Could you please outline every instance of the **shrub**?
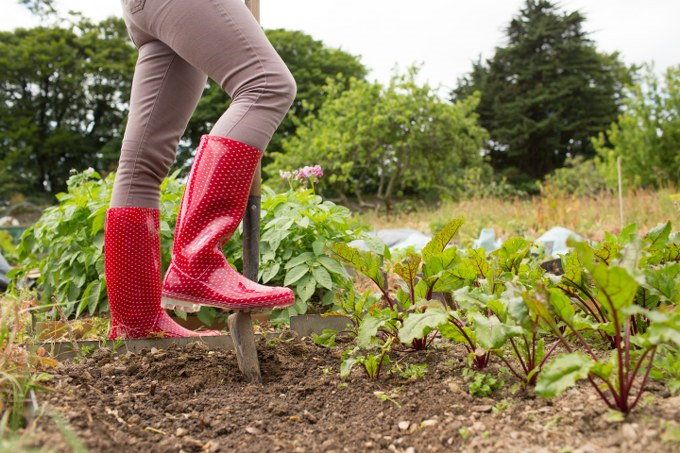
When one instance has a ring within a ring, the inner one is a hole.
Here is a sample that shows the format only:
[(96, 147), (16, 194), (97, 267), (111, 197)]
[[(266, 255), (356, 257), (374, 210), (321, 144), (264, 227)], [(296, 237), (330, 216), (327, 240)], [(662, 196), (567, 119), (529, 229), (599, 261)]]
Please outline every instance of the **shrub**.
[(624, 111), (605, 133), (592, 140), (598, 155), (599, 169), (605, 178), (610, 188), (617, 187), (617, 169), (616, 162), (619, 156), (622, 160), (622, 172), (626, 187), (651, 187), (655, 188), (680, 184), (680, 101), (680, 66), (669, 67), (665, 74), (662, 84), (650, 69), (642, 84), (635, 86), (626, 101), (626, 107)]
[(574, 158), (570, 157), (566, 159), (564, 167), (555, 170), (546, 176), (541, 186), (541, 190), (543, 194), (549, 193), (564, 196), (574, 196), (579, 197), (595, 195), (608, 188), (606, 182), (600, 173), (593, 159), (586, 159), (582, 156), (578, 156)]
[(317, 161), (333, 174), (323, 182), (323, 189), (338, 196), (354, 195), (361, 204), (365, 197), (377, 198), (390, 210), (393, 199), (404, 193), (421, 194), (430, 191), (454, 193), (458, 188), (461, 175), (466, 168), (486, 167), (481, 151), (488, 133), (477, 124), (477, 116), (474, 112), (478, 102), (477, 96), (454, 103), (441, 100), (433, 88), (416, 83), (417, 69), (412, 68), (405, 74), (394, 75), (388, 86), (353, 79), (348, 90), (344, 90), (344, 83), (333, 82), (327, 87), (328, 99), (320, 108), (317, 116), (309, 116), (298, 129), (295, 136), (286, 139), (283, 144), (284, 153), (273, 153), (273, 162), (266, 168), (270, 174), (283, 169), (299, 166), (311, 160)]

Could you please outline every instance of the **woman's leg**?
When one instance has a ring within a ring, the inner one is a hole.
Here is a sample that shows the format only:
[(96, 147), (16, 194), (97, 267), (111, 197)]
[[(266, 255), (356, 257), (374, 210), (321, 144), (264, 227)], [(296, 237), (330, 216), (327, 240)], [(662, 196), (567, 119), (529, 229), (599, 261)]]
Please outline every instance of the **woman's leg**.
[(165, 43), (180, 56), (214, 80), (228, 93), (232, 100), (230, 106), (214, 126), (210, 134), (228, 137), (259, 149), (264, 150), (292, 104), (296, 95), (296, 84), (290, 72), (266, 37), (262, 29), (241, 0), (147, 0), (143, 10), (133, 15), (132, 19), (141, 29)]
[(128, 120), (123, 140), (120, 159), (111, 202), (112, 207), (129, 206), (159, 208), (160, 185), (174, 161), (178, 143), (199, 100), (207, 80), (204, 74), (187, 62), (161, 41), (148, 38), (144, 34), (132, 31), (134, 42), (141, 42), (138, 59), (133, 79)]
[(214, 126), (211, 135), (202, 138), (188, 180), (176, 226), (172, 262), (165, 278), (163, 287), (164, 305), (194, 311), (202, 304), (231, 309), (264, 309), (291, 305), (294, 301), (293, 292), (287, 288), (266, 287), (247, 280), (230, 266), (221, 252), (221, 246), (232, 235), (242, 218), (254, 172), (265, 148), (294, 100), (296, 88), (292, 75), (267, 39), (261, 28), (241, 0), (146, 0), (141, 10), (129, 16), (133, 32), (138, 32), (162, 41), (181, 57), (216, 81), (233, 98), (230, 106)]
[[(111, 205), (106, 217), (104, 248), (104, 260), (111, 321), (109, 338), (137, 338), (150, 336), (181, 337), (201, 335), (178, 326), (161, 307), (161, 272), (159, 196), (160, 185), (174, 159), (176, 147), (206, 83), (206, 76), (177, 55), (166, 45), (138, 31), (130, 30), (133, 39), (139, 47), (139, 56), (133, 80), (129, 115)], [(218, 332), (201, 332), (206, 335), (214, 335)]]

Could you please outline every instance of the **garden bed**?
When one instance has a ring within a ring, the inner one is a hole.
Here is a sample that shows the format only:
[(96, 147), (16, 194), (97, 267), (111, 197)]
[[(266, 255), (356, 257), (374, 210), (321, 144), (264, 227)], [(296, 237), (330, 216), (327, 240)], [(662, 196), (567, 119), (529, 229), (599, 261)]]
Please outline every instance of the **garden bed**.
[(303, 340), (284, 338), (260, 342), (259, 349), (264, 386), (246, 383), (238, 371), (233, 351), (211, 350), (199, 344), (161, 350), (145, 350), (137, 354), (115, 355), (101, 348), (79, 363), (66, 363), (57, 370), (49, 392), (42, 395), (45, 413), (30, 430), (33, 445), (69, 450), (62, 433), (54, 423), (56, 412), (91, 451), (119, 451), (123, 445), (131, 451), (342, 451), (380, 450), (405, 451), (483, 450), (530, 451), (670, 451), (679, 448), (680, 397), (672, 397), (662, 385), (653, 382), (642, 403), (627, 419), (616, 421), (586, 383), (549, 402), (519, 388), (508, 375), (504, 386), (490, 398), (470, 397), (463, 374), (465, 352), (455, 346), (394, 357), (409, 363), (427, 363), (428, 371), (423, 378), (411, 381), (392, 374), (374, 382), (356, 371), (345, 382), (339, 378), (340, 349), (323, 349)]

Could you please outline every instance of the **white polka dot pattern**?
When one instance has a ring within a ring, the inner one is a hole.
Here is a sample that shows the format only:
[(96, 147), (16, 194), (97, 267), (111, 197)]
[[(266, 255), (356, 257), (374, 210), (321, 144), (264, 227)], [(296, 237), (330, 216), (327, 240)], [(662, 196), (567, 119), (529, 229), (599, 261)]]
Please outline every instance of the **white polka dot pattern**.
[(116, 207), (108, 210), (106, 218), (104, 251), (105, 255), (105, 273), (111, 319), (109, 339), (123, 338), (166, 337), (184, 337), (204, 335), (220, 335), (215, 331), (193, 332), (178, 325), (161, 307), (161, 268), (159, 226), (159, 211), (155, 209), (132, 207)]
[(176, 225), (172, 262), (164, 280), (163, 297), (169, 307), (176, 301), (228, 309), (257, 310), (285, 307), (294, 304), (294, 294), (289, 288), (264, 286), (247, 279), (232, 268), (220, 249), (237, 228), (244, 214), (254, 174), (263, 152), (246, 144), (225, 137), (204, 135), (201, 140), (187, 183)]

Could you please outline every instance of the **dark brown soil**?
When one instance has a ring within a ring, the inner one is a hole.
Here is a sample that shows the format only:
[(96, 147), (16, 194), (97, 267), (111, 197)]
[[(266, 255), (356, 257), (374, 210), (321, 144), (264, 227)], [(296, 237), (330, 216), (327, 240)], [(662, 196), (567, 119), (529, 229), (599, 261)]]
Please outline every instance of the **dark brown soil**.
[[(463, 376), (463, 353), (453, 348), (403, 356), (409, 363), (427, 363), (430, 369), (424, 378), (412, 382), (394, 375), (370, 382), (358, 371), (345, 383), (338, 377), (339, 351), (330, 351), (301, 340), (283, 340), (259, 344), (264, 386), (245, 383), (237, 371), (235, 358), (232, 352), (210, 351), (198, 343), (189, 347), (116, 356), (103, 348), (81, 362), (61, 366), (50, 393), (43, 395), (47, 412), (29, 429), (35, 446), (67, 451), (67, 444), (54, 422), (56, 412), (91, 451), (106, 452), (135, 451), (353, 451), (380, 450), (403, 451), (579, 451), (584, 452), (633, 450), (641, 452), (679, 451), (680, 397), (672, 397), (657, 383), (638, 409), (624, 421), (614, 421), (589, 387), (581, 386), (550, 402), (520, 390), (514, 393), (511, 379), (491, 398), (469, 397)], [(380, 399), (374, 392), (383, 392), (393, 401)]]

